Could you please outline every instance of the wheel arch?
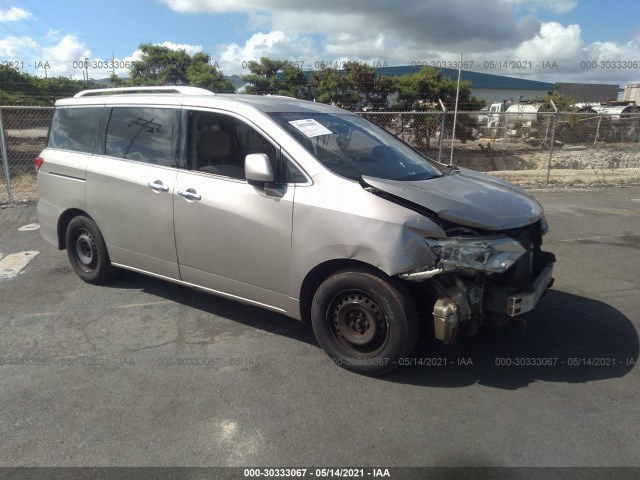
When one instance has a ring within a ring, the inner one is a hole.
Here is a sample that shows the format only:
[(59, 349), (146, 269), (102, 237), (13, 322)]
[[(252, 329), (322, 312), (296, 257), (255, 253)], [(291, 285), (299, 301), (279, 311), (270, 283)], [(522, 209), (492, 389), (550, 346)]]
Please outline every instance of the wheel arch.
[(307, 274), (302, 283), (300, 291), (300, 313), (302, 321), (309, 322), (311, 317), (311, 304), (315, 293), (320, 284), (330, 276), (336, 272), (349, 268), (353, 268), (362, 271), (368, 271), (380, 275), (387, 279), (390, 278), (384, 271), (360, 260), (350, 259), (331, 259), (317, 265)]
[(66, 231), (69, 224), (72, 219), (77, 216), (84, 216), (93, 220), (93, 218), (84, 211), (80, 209), (75, 208), (71, 208), (63, 212), (60, 216), (58, 220), (57, 229), (57, 234), (58, 248), (62, 250), (66, 249)]

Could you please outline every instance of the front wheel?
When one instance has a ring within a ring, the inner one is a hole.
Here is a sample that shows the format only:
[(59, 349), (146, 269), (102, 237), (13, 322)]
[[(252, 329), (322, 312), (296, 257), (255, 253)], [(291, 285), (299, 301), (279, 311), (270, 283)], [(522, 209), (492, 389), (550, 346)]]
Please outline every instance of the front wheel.
[(87, 283), (96, 284), (105, 283), (114, 277), (117, 271), (111, 264), (105, 242), (99, 228), (91, 218), (84, 216), (76, 216), (69, 222), (66, 232), (66, 247), (69, 260), (72, 267), (76, 274)]
[(363, 270), (344, 270), (336, 273), (325, 280), (317, 290), (312, 301), (311, 318), (315, 335), (320, 345), (338, 366), (358, 373), (371, 374), (380, 374), (388, 372), (397, 366), (398, 359), (411, 353), (417, 338), (418, 327), (416, 310), (412, 301), (398, 282), (375, 273)]

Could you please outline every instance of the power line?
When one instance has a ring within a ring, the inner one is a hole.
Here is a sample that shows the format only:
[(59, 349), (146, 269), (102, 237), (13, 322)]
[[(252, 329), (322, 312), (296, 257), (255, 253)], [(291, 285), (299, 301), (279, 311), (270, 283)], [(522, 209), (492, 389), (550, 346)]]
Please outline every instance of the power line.
[[(48, 19), (42, 12), (29, 2), (25, 0), (22, 2), (29, 8), (34, 11), (38, 13), (39, 17), (43, 19), (47, 24), (49, 24), (54, 31), (57, 32), (59, 31), (55, 25), (50, 21)], [(74, 36), (72, 34), (71, 36), (67, 35), (66, 38), (68, 38), (77, 46), (81, 48), (87, 49), (88, 47), (76, 41)], [(35, 27), (34, 28), (46, 37), (48, 34), (41, 33), (43, 32)], [(4, 1), (0, 0), (5, 5)]]
[[(29, 38), (30, 37), (23, 36), (11, 28), (4, 22), (0, 22), (0, 24), (17, 38), (22, 41), (29, 47), (40, 52), (43, 56), (53, 60), (60, 65), (65, 67), (68, 66), (65, 61), (58, 58), (51, 53), (47, 51)], [(36, 32), (46, 38), (48, 34), (46, 33), (26, 18), (22, 18), (17, 14), (11, 10), (11, 8), (4, 0), (0, 0), (0, 4), (7, 8), (9, 12)], [(55, 31), (57, 31), (54, 25), (44, 17), (40, 11), (25, 1), (24, 3), (28, 5), (31, 9), (40, 13), (48, 24), (52, 26)], [(81, 49), (87, 49), (87, 47), (78, 43), (73, 36), (65, 36), (69, 39)], [(45, 77), (47, 77), (47, 67), (45, 64)]]
[(43, 56), (48, 57), (54, 60), (60, 64), (64, 65), (64, 62), (45, 50), (32, 40), (28, 37), (24, 37), (19, 33), (11, 28), (4, 22), (0, 21), (0, 25), (1, 25), (12, 34), (16, 38), (23, 41), (27, 46), (31, 48), (40, 52)]

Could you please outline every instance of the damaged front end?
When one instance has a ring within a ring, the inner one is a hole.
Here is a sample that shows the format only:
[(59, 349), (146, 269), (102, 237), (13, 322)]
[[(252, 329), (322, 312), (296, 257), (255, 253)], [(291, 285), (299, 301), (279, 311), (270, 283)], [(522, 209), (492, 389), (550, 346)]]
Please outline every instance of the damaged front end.
[(544, 218), (528, 226), (489, 234), (465, 229), (465, 235), (453, 235), (442, 239), (424, 238), (425, 246), (434, 255), (432, 264), (398, 275), (401, 279), (414, 282), (424, 282), (424, 286), (436, 297), (433, 313), (435, 336), (446, 344), (454, 344), (459, 335), (472, 336), (481, 325), (497, 326), (508, 322), (533, 309), (537, 303), (553, 282), (552, 275), (554, 255), (541, 250), (542, 236), (546, 229)]
[[(461, 334), (468, 336), (474, 335), (482, 324), (496, 326), (519, 319), (519, 315), (532, 310), (551, 285), (554, 255), (541, 250), (542, 238), (548, 229), (542, 207), (536, 200), (519, 187), (492, 176), (459, 167), (447, 175), (426, 181), (399, 181), (362, 177), (361, 186), (370, 193), (407, 208), (427, 218), (440, 227), (446, 236), (442, 238), (422, 237), (410, 246), (405, 244), (404, 253), (423, 260), (419, 267), (400, 272), (399, 277), (409, 282), (420, 282), (436, 299), (432, 310), (436, 337), (449, 345)], [(424, 297), (423, 289), (416, 299)]]

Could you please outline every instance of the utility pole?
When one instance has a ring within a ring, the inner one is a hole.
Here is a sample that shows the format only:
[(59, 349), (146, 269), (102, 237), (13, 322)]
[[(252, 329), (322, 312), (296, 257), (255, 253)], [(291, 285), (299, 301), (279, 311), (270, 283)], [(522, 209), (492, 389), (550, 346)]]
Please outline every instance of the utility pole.
[(459, 94), (460, 88), (461, 70), (463, 55), (461, 51), (460, 57), (460, 61), (458, 70), (457, 85), (454, 115), (451, 144), (451, 149), (449, 165), (453, 164), (454, 143), (455, 137), (456, 125), (458, 108)]

